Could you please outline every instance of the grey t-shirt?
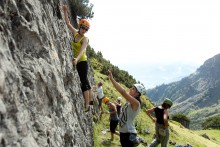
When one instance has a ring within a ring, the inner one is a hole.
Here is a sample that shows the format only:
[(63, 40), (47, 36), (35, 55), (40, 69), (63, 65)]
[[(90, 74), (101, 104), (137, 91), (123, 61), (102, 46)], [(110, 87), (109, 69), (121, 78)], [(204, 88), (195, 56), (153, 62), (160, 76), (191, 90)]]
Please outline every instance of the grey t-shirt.
[(132, 110), (131, 105), (130, 103), (125, 103), (127, 104), (123, 105), (120, 116), (119, 121), (119, 132), (126, 133), (137, 133), (135, 126), (133, 122), (136, 117), (140, 111), (141, 107), (140, 108), (140, 103), (137, 110), (135, 111)]

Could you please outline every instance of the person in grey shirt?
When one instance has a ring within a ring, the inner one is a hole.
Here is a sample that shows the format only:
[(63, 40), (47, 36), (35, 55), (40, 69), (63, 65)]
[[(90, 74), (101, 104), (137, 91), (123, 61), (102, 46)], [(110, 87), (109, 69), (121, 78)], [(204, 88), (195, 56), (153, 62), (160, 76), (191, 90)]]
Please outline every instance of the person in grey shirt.
[(117, 91), (121, 94), (124, 99), (125, 97), (126, 103), (122, 107), (121, 113), (119, 117), (119, 122), (120, 142), (122, 146), (123, 147), (132, 147), (136, 146), (137, 143), (139, 143), (137, 139), (137, 131), (134, 124), (134, 121), (136, 117), (139, 113), (141, 108), (141, 100), (140, 96), (144, 94), (146, 94), (146, 90), (144, 86), (141, 84), (135, 84), (130, 88), (128, 92), (126, 92), (124, 88), (117, 82), (114, 79), (111, 71), (109, 71), (109, 75), (108, 76), (113, 85)]

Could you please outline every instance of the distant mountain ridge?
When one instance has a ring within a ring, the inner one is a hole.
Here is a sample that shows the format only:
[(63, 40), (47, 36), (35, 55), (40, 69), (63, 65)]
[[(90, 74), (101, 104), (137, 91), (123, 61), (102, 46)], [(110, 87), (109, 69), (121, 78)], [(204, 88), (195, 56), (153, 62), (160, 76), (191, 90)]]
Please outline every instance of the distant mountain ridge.
[[(196, 71), (187, 77), (184, 78), (179, 81), (168, 84), (164, 84), (148, 90), (147, 95), (153, 102), (160, 103), (165, 97), (171, 98), (174, 102), (174, 106), (171, 110), (171, 113), (182, 113), (186, 115), (190, 116), (193, 125), (198, 127), (198, 123), (208, 117), (215, 115), (220, 114), (220, 110), (217, 108), (220, 108), (220, 54), (218, 54), (213, 57), (205, 61), (203, 65), (199, 67)], [(196, 122), (197, 124), (193, 124)]]

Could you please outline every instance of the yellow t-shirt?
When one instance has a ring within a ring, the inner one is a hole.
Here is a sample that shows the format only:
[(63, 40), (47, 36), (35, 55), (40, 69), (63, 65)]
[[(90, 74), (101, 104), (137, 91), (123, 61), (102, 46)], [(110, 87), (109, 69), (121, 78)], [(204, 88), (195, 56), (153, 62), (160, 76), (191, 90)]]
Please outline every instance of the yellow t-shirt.
[[(86, 37), (84, 36), (81, 38), (76, 42), (72, 41), (72, 45), (74, 56), (75, 59), (78, 55), (80, 51), (81, 45), (82, 47), (81, 41)], [(78, 63), (82, 61), (86, 61), (87, 59), (86, 53), (86, 49), (85, 49), (82, 55), (78, 61)], [(74, 39), (78, 34), (77, 32), (74, 36)]]

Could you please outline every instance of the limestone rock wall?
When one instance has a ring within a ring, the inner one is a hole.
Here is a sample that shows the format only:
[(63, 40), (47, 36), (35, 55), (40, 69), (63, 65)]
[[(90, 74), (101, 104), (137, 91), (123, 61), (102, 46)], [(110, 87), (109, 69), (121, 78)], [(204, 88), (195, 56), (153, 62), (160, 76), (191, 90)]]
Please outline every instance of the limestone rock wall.
[[(67, 147), (71, 146), (88, 147), (93, 146), (92, 125), (92, 121), (91, 114), (83, 112), (84, 102), (80, 86), (80, 82), (78, 74), (76, 70), (72, 65), (71, 60), (72, 56), (71, 45), (71, 35), (65, 24), (63, 13), (61, 7), (64, 1), (54, 0), (0, 0), (0, 147), (7, 147)], [(94, 84), (92, 72), (90, 69), (90, 82)]]

